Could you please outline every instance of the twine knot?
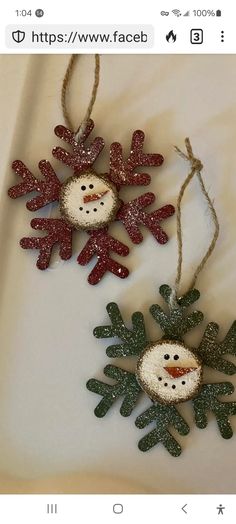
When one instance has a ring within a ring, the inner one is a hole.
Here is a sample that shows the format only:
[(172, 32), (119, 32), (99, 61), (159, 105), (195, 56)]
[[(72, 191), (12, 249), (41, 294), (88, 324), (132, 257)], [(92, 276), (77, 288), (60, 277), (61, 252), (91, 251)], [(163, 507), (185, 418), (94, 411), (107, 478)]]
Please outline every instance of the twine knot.
[(189, 138), (186, 138), (185, 141), (186, 148), (187, 152), (186, 159), (187, 160), (190, 162), (192, 169), (196, 172), (201, 172), (202, 168), (203, 170), (203, 165), (200, 159), (196, 158), (193, 153), (192, 147)]
[(191, 166), (194, 173), (199, 173), (203, 169), (203, 165), (201, 161), (201, 160), (194, 156), (191, 144), (189, 138), (185, 138), (185, 142), (187, 153), (188, 154), (183, 153), (177, 146), (174, 147), (175, 151), (179, 154), (180, 157), (189, 162)]
[(202, 168), (203, 170), (203, 165), (200, 159), (194, 158), (190, 160), (192, 166), (192, 170), (193, 168), (195, 172), (201, 172)]

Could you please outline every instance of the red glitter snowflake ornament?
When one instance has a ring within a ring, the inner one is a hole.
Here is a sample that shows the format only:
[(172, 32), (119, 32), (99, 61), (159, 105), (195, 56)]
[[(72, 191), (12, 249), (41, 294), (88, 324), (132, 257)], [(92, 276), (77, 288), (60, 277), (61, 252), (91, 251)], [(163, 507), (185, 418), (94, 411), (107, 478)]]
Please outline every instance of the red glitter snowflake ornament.
[(60, 218), (35, 218), (30, 222), (33, 229), (47, 232), (45, 236), (21, 238), (20, 244), (23, 249), (39, 249), (39, 254), (36, 267), (43, 270), (49, 267), (53, 246), (59, 247), (59, 254), (62, 260), (69, 260), (72, 255), (72, 235), (75, 230), (86, 230), (89, 236), (87, 243), (78, 256), (77, 260), (80, 265), (87, 265), (93, 257), (97, 255), (97, 262), (88, 278), (90, 284), (97, 284), (106, 272), (110, 272), (121, 278), (127, 278), (129, 270), (110, 256), (111, 252), (124, 257), (128, 255), (130, 248), (108, 234), (108, 225), (115, 220), (122, 222), (131, 240), (135, 244), (141, 243), (143, 239), (140, 229), (141, 224), (148, 228), (159, 244), (164, 244), (168, 241), (168, 237), (161, 227), (160, 222), (174, 214), (174, 209), (173, 205), (166, 205), (150, 214), (145, 211), (146, 207), (155, 201), (155, 194), (148, 192), (131, 201), (124, 203), (119, 199), (119, 192), (122, 186), (147, 185), (152, 181), (150, 175), (136, 171), (141, 167), (160, 166), (163, 162), (163, 157), (159, 154), (143, 154), (144, 133), (138, 130), (133, 133), (130, 153), (127, 159), (124, 159), (121, 143), (112, 143), (110, 149), (110, 166), (109, 173), (99, 174), (93, 170), (93, 166), (104, 146), (104, 140), (100, 137), (96, 137), (89, 146), (84, 145), (94, 127), (93, 121), (89, 120), (78, 142), (75, 134), (64, 126), (60, 125), (55, 128), (55, 135), (71, 146), (71, 153), (60, 147), (55, 147), (52, 152), (53, 156), (68, 166), (74, 171), (72, 176), (61, 182), (49, 162), (45, 160), (39, 161), (39, 168), (43, 177), (38, 180), (19, 159), (13, 162), (12, 167), (16, 174), (23, 180), (9, 189), (8, 194), (13, 199), (35, 192), (39, 194), (27, 201), (26, 206), (29, 211), (36, 211), (53, 202), (58, 202), (60, 211)]

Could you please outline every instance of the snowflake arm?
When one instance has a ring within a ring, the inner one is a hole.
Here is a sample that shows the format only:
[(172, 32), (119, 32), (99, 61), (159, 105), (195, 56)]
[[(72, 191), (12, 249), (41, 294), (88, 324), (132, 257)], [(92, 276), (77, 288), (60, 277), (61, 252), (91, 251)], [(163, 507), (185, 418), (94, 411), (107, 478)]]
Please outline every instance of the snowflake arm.
[(61, 187), (61, 183), (51, 165), (48, 161), (44, 160), (39, 162), (39, 169), (46, 180), (41, 180), (35, 177), (29, 170), (21, 160), (16, 160), (12, 163), (12, 167), (16, 174), (22, 178), (22, 182), (11, 187), (8, 191), (9, 196), (13, 199), (35, 192), (40, 193), (40, 196), (35, 197), (27, 201), (26, 207), (31, 211), (35, 211), (47, 205), (48, 204), (59, 200), (60, 191)]
[(129, 274), (128, 269), (124, 266), (110, 257), (110, 253), (111, 251), (123, 257), (128, 255), (129, 251), (128, 247), (108, 234), (108, 228), (103, 228), (105, 229), (95, 230), (89, 232), (90, 237), (87, 243), (79, 255), (77, 260), (80, 265), (84, 265), (88, 264), (95, 254), (99, 260), (88, 277), (88, 282), (93, 285), (96, 285), (100, 281), (107, 271), (111, 272), (120, 278), (126, 278)]
[(143, 238), (139, 226), (143, 225), (147, 227), (153, 235), (156, 240), (161, 244), (165, 244), (168, 240), (168, 236), (163, 230), (160, 225), (161, 221), (173, 215), (175, 211), (174, 207), (171, 205), (167, 205), (155, 211), (148, 214), (143, 208), (151, 204), (155, 201), (155, 195), (152, 193), (147, 193), (123, 205), (118, 212), (117, 217), (124, 225), (133, 243), (138, 244), (142, 242)]
[(66, 150), (60, 147), (55, 147), (52, 152), (53, 156), (74, 170), (75, 174), (79, 174), (87, 169), (92, 166), (104, 147), (104, 140), (100, 137), (96, 137), (90, 145), (86, 147), (84, 143), (92, 131), (94, 127), (94, 122), (91, 120), (89, 120), (83, 133), (80, 138), (79, 143), (75, 137), (75, 133), (74, 133), (62, 125), (57, 126), (55, 129), (55, 133), (57, 137), (58, 137), (67, 143), (72, 146), (72, 153), (70, 153)]
[(34, 230), (47, 231), (48, 235), (41, 237), (25, 237), (21, 239), (20, 244), (23, 249), (38, 249), (40, 252), (37, 262), (37, 267), (42, 270), (48, 268), (50, 261), (53, 247), (59, 243), (59, 254), (62, 260), (68, 260), (72, 255), (72, 228), (62, 219), (54, 219), (36, 218), (31, 221), (31, 225)]
[(97, 338), (106, 338), (117, 337), (124, 342), (123, 343), (109, 346), (106, 351), (107, 355), (111, 358), (133, 356), (138, 356), (147, 344), (146, 334), (144, 320), (143, 316), (141, 312), (136, 312), (132, 315), (133, 331), (126, 328), (118, 306), (116, 303), (109, 303), (107, 306), (107, 311), (111, 321), (111, 325), (105, 326), (99, 326), (94, 329), (94, 336)]
[(141, 391), (141, 388), (138, 383), (134, 374), (112, 365), (107, 365), (104, 370), (104, 374), (108, 377), (116, 380), (116, 383), (112, 385), (105, 383), (95, 379), (90, 379), (87, 383), (87, 389), (92, 392), (99, 394), (103, 397), (95, 409), (95, 415), (100, 418), (105, 416), (110, 408), (112, 407), (115, 401), (121, 397), (124, 397), (120, 410), (121, 415), (125, 417), (129, 416), (132, 412), (136, 404)]
[(182, 340), (183, 336), (191, 329), (192, 329), (201, 323), (203, 319), (203, 313), (199, 311), (194, 311), (187, 316), (185, 316), (185, 312), (186, 308), (193, 304), (199, 298), (200, 294), (198, 290), (194, 289), (190, 291), (183, 296), (176, 300), (172, 298), (173, 294), (171, 288), (167, 285), (162, 285), (160, 288), (160, 293), (169, 306), (169, 315), (164, 312), (161, 307), (157, 304), (151, 306), (150, 311), (154, 319), (160, 326), (164, 334), (164, 338)]
[(236, 415), (236, 402), (222, 402), (216, 397), (223, 395), (229, 395), (233, 393), (234, 389), (233, 385), (231, 383), (225, 382), (223, 383), (203, 385), (202, 389), (197, 398), (193, 401), (193, 405), (195, 414), (195, 419), (197, 427), (204, 428), (208, 425), (207, 414), (206, 416), (207, 411), (212, 411), (216, 418), (217, 423), (222, 437), (228, 439), (232, 437), (233, 431), (229, 420), (229, 416)]
[(236, 373), (236, 367), (233, 363), (226, 360), (222, 357), (226, 354), (236, 356), (236, 321), (234, 321), (224, 339), (222, 342), (217, 342), (216, 338), (219, 332), (219, 324), (211, 322), (208, 325), (203, 336), (201, 343), (198, 349), (198, 353), (204, 364), (212, 368), (229, 375), (232, 375)]
[(190, 429), (188, 425), (175, 407), (157, 403), (138, 416), (135, 422), (136, 426), (140, 429), (144, 428), (152, 422), (156, 422), (156, 428), (143, 437), (139, 442), (138, 446), (141, 451), (147, 451), (159, 443), (162, 443), (163, 445), (172, 456), (179, 456), (181, 453), (181, 447), (174, 437), (171, 434), (168, 429), (171, 425), (177, 430), (180, 435), (186, 435), (189, 433)]
[(109, 174), (111, 181), (117, 185), (147, 185), (150, 183), (151, 179), (150, 175), (141, 173), (134, 172), (138, 167), (149, 166), (160, 166), (163, 162), (163, 157), (159, 154), (143, 154), (143, 147), (145, 136), (142, 130), (136, 130), (133, 134), (131, 145), (131, 150), (128, 158), (124, 161), (122, 147), (120, 143), (116, 142), (110, 145), (110, 172)]

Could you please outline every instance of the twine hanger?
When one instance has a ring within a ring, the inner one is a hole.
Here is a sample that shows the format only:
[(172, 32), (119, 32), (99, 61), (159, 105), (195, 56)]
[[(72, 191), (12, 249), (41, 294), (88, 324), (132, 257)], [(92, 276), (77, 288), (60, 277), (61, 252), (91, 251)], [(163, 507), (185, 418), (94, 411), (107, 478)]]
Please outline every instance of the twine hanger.
[(67, 103), (68, 93), (73, 73), (80, 55), (72, 55), (69, 61), (69, 63), (63, 80), (61, 92), (61, 102), (62, 110), (65, 122), (67, 126), (70, 130), (75, 132), (76, 139), (79, 140), (83, 133), (85, 129), (87, 123), (90, 118), (96, 99), (97, 95), (100, 77), (100, 58), (98, 54), (94, 55), (95, 60), (94, 77), (94, 81), (91, 95), (89, 103), (84, 117), (81, 124), (74, 130), (74, 126), (68, 110)]
[(200, 185), (201, 191), (207, 203), (208, 209), (209, 209), (214, 226), (214, 231), (212, 239), (206, 252), (195, 271), (190, 285), (189, 290), (193, 289), (200, 273), (202, 271), (213, 252), (219, 235), (219, 221), (212, 201), (206, 189), (201, 173), (203, 166), (202, 162), (194, 156), (191, 144), (189, 138), (185, 138), (185, 143), (187, 154), (183, 153), (179, 148), (175, 146), (175, 150), (179, 155), (179, 156), (190, 163), (191, 170), (184, 181), (180, 189), (177, 201), (176, 211), (177, 225), (177, 239), (178, 253), (177, 272), (175, 282), (175, 299), (179, 296), (179, 292), (182, 275), (183, 255), (183, 240), (181, 214), (182, 213), (181, 206), (183, 197), (186, 189), (196, 174)]

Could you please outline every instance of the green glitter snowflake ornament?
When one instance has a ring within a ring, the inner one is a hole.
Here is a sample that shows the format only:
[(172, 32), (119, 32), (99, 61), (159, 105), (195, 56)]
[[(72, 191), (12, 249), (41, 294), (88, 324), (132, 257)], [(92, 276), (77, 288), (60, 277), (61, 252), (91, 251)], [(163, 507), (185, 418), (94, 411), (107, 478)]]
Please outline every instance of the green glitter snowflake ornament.
[[(200, 293), (195, 287), (196, 280), (214, 250), (219, 233), (219, 223), (215, 209), (205, 187), (201, 172), (203, 168), (201, 161), (194, 156), (188, 137), (185, 141), (187, 155), (175, 147), (177, 153), (190, 164), (191, 168), (180, 189), (176, 209), (178, 257), (177, 271), (174, 289), (167, 285), (162, 285), (159, 291), (167, 307), (165, 312), (157, 303), (150, 307), (151, 314), (163, 332), (161, 340), (151, 342), (146, 333), (144, 318), (141, 312), (134, 313), (132, 317), (133, 326), (132, 330), (126, 327), (117, 304), (113, 303), (108, 304), (107, 309), (111, 325), (98, 327), (93, 331), (96, 338), (118, 338), (122, 343), (109, 346), (106, 351), (109, 358), (136, 357), (136, 363), (132, 373), (113, 365), (106, 366), (104, 372), (107, 377), (114, 380), (115, 384), (108, 384), (96, 379), (88, 380), (87, 387), (90, 391), (99, 394), (102, 398), (95, 410), (96, 417), (103, 417), (118, 399), (123, 399), (120, 410), (121, 416), (129, 416), (135, 408), (141, 394), (145, 393), (151, 401), (151, 406), (137, 417), (135, 423), (138, 428), (143, 429), (153, 423), (152, 429), (142, 437), (138, 444), (139, 449), (144, 452), (161, 443), (172, 456), (179, 456), (182, 448), (170, 431), (172, 427), (181, 436), (188, 435), (190, 428), (178, 409), (181, 403), (191, 400), (196, 426), (204, 429), (208, 423), (208, 411), (212, 412), (216, 420), (221, 436), (225, 439), (231, 438), (233, 433), (229, 418), (236, 413), (236, 402), (226, 402), (220, 397), (233, 394), (234, 388), (230, 382), (205, 384), (203, 373), (206, 366), (230, 376), (236, 373), (236, 365), (226, 357), (236, 356), (236, 322), (235, 320), (223, 340), (218, 340), (219, 326), (212, 322), (208, 324), (198, 348), (190, 348), (185, 344), (184, 337), (187, 332), (196, 327), (203, 321), (203, 312), (187, 310), (200, 298)], [(181, 203), (185, 190), (196, 175), (202, 194), (207, 204), (214, 226), (214, 234), (207, 250), (195, 271), (189, 291), (179, 298), (179, 290), (182, 276), (183, 246), (181, 214)]]
[(149, 311), (163, 332), (162, 339), (152, 343), (147, 336), (142, 312), (135, 312), (132, 316), (133, 329), (126, 328), (117, 303), (108, 303), (107, 310), (112, 324), (95, 328), (94, 335), (98, 338), (119, 338), (122, 343), (109, 346), (106, 351), (108, 358), (125, 357), (136, 357), (136, 363), (132, 373), (114, 365), (107, 365), (104, 370), (104, 375), (116, 382), (108, 384), (93, 378), (87, 382), (87, 389), (103, 397), (95, 409), (95, 415), (100, 418), (104, 417), (117, 400), (122, 399), (120, 410), (121, 416), (128, 417), (135, 408), (141, 394), (145, 393), (151, 400), (151, 406), (136, 418), (135, 424), (140, 430), (153, 423), (155, 427), (139, 441), (138, 446), (141, 451), (148, 451), (160, 442), (173, 457), (182, 454), (180, 445), (171, 433), (171, 426), (181, 435), (188, 435), (190, 428), (176, 407), (188, 400), (192, 400), (196, 426), (204, 429), (208, 424), (207, 414), (210, 410), (215, 417), (221, 436), (226, 439), (231, 438), (233, 433), (228, 417), (236, 414), (236, 402), (225, 402), (219, 398), (224, 395), (230, 395), (234, 390), (233, 384), (226, 382), (205, 384), (203, 380), (203, 367), (207, 366), (229, 375), (236, 373), (236, 366), (224, 358), (225, 355), (236, 355), (236, 320), (232, 325), (223, 341), (219, 342), (217, 338), (219, 327), (216, 323), (209, 323), (198, 348), (188, 348), (182, 339), (187, 332), (201, 323), (204, 315), (199, 311), (187, 312), (188, 308), (200, 297), (199, 291), (193, 289), (177, 300), (169, 285), (162, 285), (159, 290), (168, 308), (167, 313), (157, 304), (151, 306)]

